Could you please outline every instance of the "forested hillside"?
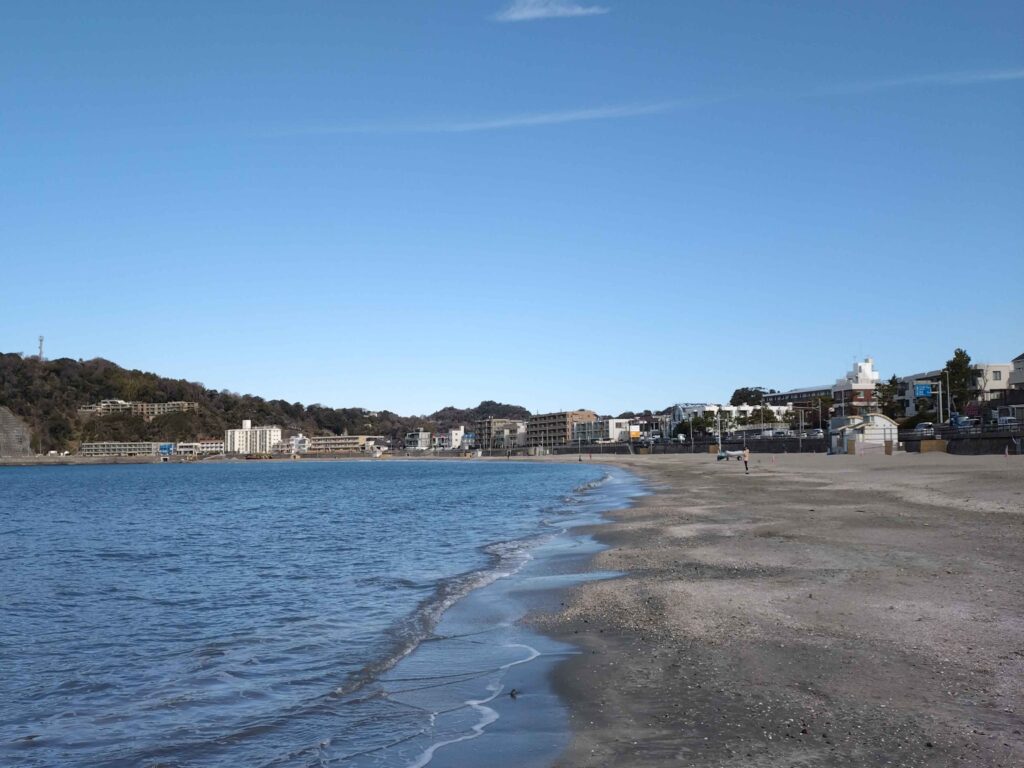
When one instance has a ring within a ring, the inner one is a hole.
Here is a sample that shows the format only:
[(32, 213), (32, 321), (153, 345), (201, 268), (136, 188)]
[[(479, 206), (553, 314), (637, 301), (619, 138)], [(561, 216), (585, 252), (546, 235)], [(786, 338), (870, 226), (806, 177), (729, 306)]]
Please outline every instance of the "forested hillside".
[[(469, 430), (476, 419), (490, 416), (526, 419), (530, 412), (518, 406), (486, 401), (472, 409), (460, 409), (450, 406), (428, 416), (403, 416), (387, 411), (372, 412), (361, 408), (331, 408), (317, 404), (309, 405), (209, 389), (199, 383), (162, 377), (153, 373), (125, 369), (103, 358), (85, 361), (68, 359), (46, 360), (8, 353), (0, 355), (0, 402), (26, 421), (33, 432), (33, 448), (38, 451), (74, 449), (82, 441), (103, 440), (158, 440), (179, 441), (223, 436), (224, 430), (250, 418), (255, 425), (273, 424), (310, 435), (331, 433), (376, 434), (394, 438), (419, 427), (432, 430), (465, 424)], [(189, 401), (199, 402), (199, 413), (179, 413), (158, 417), (147, 423), (140, 417), (123, 415), (80, 419), (77, 408), (107, 398), (150, 402)]]

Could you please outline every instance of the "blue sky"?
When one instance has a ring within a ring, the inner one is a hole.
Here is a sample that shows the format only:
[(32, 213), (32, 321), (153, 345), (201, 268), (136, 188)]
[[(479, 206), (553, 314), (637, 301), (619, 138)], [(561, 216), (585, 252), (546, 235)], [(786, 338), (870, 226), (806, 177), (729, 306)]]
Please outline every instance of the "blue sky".
[(494, 398), (539, 410), (584, 407), (610, 412), (726, 397), (742, 384), (784, 388), (835, 380), (857, 355), (873, 355), (884, 375), (940, 367), (957, 345), (984, 361), (1005, 361), (1024, 351), (1024, 3), (805, 3), (507, 0), (356, 2), (33, 2), (5, 2), (0, 18), (0, 350), (31, 352), (43, 332), (49, 357), (105, 357), (126, 365), (269, 397), (417, 413)]

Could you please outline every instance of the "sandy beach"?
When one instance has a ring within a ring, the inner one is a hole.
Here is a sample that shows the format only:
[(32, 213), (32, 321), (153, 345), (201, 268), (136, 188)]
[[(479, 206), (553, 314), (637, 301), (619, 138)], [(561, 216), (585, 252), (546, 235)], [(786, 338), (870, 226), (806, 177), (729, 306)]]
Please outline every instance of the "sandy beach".
[(563, 612), (535, 619), (542, 630), (572, 642), (583, 651), (557, 671), (557, 685), (570, 703), (575, 737), (559, 766), (918, 766), (1024, 766), (1024, 461), (1016, 457), (958, 457), (941, 454), (881, 456), (755, 455), (747, 477), (738, 462), (719, 462), (703, 454), (606, 458), (648, 479), (654, 492), (594, 532), (609, 548), (594, 559), (592, 568), (622, 572), (620, 579), (585, 584), (568, 597)]

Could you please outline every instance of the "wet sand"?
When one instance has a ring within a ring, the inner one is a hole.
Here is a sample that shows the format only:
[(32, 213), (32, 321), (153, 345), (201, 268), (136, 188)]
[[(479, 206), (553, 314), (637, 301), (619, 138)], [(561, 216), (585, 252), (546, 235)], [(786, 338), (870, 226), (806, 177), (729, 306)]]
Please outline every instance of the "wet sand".
[(1024, 463), (1019, 457), (902, 454), (894, 456), (754, 455), (749, 477), (737, 462), (717, 462), (706, 454), (604, 458), (646, 477), (655, 491), (594, 532), (609, 548), (593, 559), (592, 568), (624, 572), (620, 579), (589, 583), (574, 592), (562, 613), (536, 616), (536, 626), (583, 649), (556, 672), (556, 685), (570, 703), (574, 739), (559, 766), (1022, 766), (1024, 761)]

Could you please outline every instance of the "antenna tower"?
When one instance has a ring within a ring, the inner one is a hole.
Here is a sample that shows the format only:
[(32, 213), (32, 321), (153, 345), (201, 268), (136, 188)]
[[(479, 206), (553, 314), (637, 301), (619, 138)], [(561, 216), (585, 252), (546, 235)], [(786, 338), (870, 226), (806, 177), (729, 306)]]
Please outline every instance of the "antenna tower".
[(38, 356), (40, 361), (44, 360), (43, 359), (44, 347), (44, 336), (40, 335), (38, 338), (39, 344), (39, 351)]

